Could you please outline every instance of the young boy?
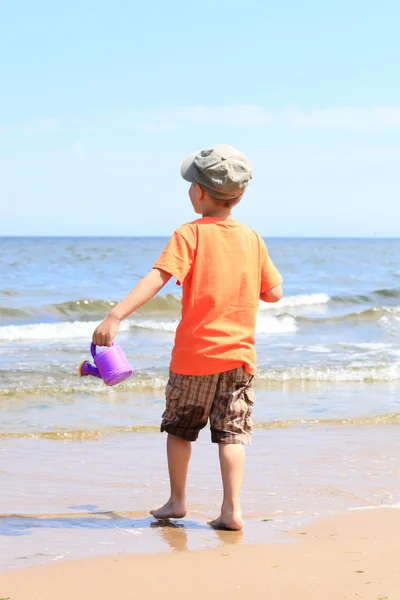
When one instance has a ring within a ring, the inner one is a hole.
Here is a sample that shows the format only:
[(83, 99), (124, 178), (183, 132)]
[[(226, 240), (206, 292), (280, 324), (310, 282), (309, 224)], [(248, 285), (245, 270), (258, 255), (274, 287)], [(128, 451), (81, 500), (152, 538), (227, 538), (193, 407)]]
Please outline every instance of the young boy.
[(190, 156), (182, 163), (181, 174), (190, 184), (189, 196), (195, 212), (203, 217), (177, 229), (150, 273), (145, 276), (125, 299), (115, 306), (93, 334), (93, 342), (100, 346), (110, 345), (119, 328), (120, 322), (152, 298), (173, 277), (183, 286), (181, 322), (177, 328), (166, 392), (166, 408), (162, 418), (161, 431), (168, 431), (167, 452), (171, 492), (168, 503), (150, 513), (157, 519), (181, 518), (186, 515), (186, 481), (192, 442), (196, 440), (201, 429), (210, 421), (212, 443), (218, 443), (223, 489), (223, 499), (220, 517), (210, 522), (213, 527), (235, 530), (243, 528), (240, 501), (244, 465), (244, 444), (250, 444), (252, 427), (251, 415), (255, 397), (251, 385), (256, 369), (256, 355), (254, 345), (256, 318), (259, 301), (276, 302), (282, 297), (281, 276), (269, 257), (265, 244), (258, 234), (232, 218), (231, 210), (241, 199), (252, 176), (250, 163), (241, 152), (227, 145), (218, 145)]

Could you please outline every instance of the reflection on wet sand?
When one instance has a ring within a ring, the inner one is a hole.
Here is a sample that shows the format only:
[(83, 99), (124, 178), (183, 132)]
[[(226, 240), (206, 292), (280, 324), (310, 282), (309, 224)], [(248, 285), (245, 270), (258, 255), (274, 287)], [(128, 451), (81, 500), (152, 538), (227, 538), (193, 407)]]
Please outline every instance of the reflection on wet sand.
[[(189, 550), (188, 545), (188, 529), (193, 527), (194, 523), (186, 521), (182, 522), (176, 522), (165, 519), (156, 521), (150, 524), (150, 528), (158, 531), (163, 541), (167, 543), (173, 551), (185, 551)], [(199, 524), (196, 528), (198, 528), (213, 531), (219, 539), (223, 545), (232, 544), (239, 544), (243, 542), (244, 535), (243, 531), (232, 531), (212, 529), (211, 527)]]
[(188, 536), (184, 523), (177, 523), (173, 521), (165, 520), (159, 520), (150, 524), (150, 528), (157, 530), (164, 542), (166, 542), (173, 551), (184, 551), (188, 550)]

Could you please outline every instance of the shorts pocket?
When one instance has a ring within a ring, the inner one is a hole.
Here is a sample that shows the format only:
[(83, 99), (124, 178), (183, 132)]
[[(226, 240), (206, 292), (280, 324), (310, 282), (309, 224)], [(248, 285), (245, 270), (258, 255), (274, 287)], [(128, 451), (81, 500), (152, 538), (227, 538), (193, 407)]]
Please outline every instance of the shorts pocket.
[(172, 424), (176, 417), (180, 399), (182, 394), (182, 390), (174, 385), (170, 380), (168, 380), (165, 391), (166, 401), (166, 405), (165, 410), (162, 416), (163, 422), (165, 424)]
[(256, 398), (254, 390), (250, 387), (246, 387), (244, 391), (244, 399), (246, 403), (247, 407), (246, 418), (246, 424), (248, 428), (252, 429), (253, 422), (252, 419), (252, 413), (254, 405)]
[(244, 396), (247, 404), (248, 404), (252, 409), (255, 402), (256, 398), (254, 390), (250, 387), (246, 387), (244, 390)]
[(170, 381), (172, 380), (169, 379), (166, 386), (165, 393), (167, 401), (169, 400), (173, 401), (173, 400), (178, 400), (182, 393), (182, 389), (179, 388)]

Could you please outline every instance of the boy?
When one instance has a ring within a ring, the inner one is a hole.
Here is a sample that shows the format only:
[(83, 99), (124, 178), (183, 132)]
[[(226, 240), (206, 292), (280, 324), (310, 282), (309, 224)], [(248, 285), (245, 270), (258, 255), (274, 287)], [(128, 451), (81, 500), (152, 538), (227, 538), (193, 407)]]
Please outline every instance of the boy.
[(151, 271), (137, 285), (129, 295), (116, 306), (94, 332), (92, 341), (99, 346), (111, 344), (121, 321), (148, 301), (173, 277), (183, 286), (181, 320), (177, 329), (166, 391), (166, 408), (162, 418), (161, 430), (168, 433), (167, 452), (171, 494), (167, 504), (150, 512), (157, 519), (181, 518), (186, 515), (186, 480), (192, 442), (196, 440), (201, 429), (210, 421), (212, 442), (218, 443), (223, 489), (223, 500), (220, 516), (209, 524), (216, 528), (239, 530), (243, 527), (240, 503), (240, 496), (244, 466), (244, 444), (250, 444), (252, 427), (251, 414), (255, 398), (251, 383), (256, 371), (256, 357), (254, 345), (256, 318), (259, 300), (276, 303), (282, 296), (281, 276), (270, 259), (262, 238), (256, 233), (233, 219), (230, 211), (241, 199), (252, 176), (250, 163), (241, 152), (227, 145), (218, 145), (190, 156), (182, 163), (181, 172), (184, 179), (191, 183), (189, 194), (194, 210), (201, 218), (179, 228), (173, 235)]

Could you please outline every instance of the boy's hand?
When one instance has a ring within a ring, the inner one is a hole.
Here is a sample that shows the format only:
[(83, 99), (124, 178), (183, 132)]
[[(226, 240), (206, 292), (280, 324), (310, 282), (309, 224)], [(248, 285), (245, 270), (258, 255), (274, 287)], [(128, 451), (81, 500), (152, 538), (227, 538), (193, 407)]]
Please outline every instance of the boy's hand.
[(109, 314), (98, 326), (95, 330), (93, 334), (92, 340), (95, 345), (100, 346), (111, 346), (114, 338), (118, 331), (120, 326), (120, 319), (113, 314)]

